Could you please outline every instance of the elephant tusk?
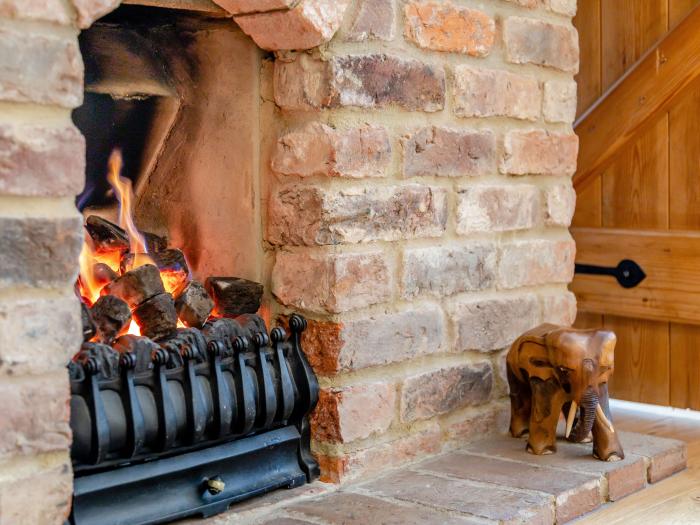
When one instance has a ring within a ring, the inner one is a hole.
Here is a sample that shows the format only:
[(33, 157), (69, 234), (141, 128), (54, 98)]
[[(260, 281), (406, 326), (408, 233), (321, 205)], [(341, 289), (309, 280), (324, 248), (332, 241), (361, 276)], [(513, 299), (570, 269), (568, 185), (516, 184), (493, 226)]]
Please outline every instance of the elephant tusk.
[(571, 432), (578, 407), (576, 402), (572, 401), (567, 418), (566, 427), (565, 437), (568, 438)]
[(596, 415), (599, 420), (614, 434), (615, 430), (612, 424), (606, 416), (600, 404), (599, 403), (596, 407)]

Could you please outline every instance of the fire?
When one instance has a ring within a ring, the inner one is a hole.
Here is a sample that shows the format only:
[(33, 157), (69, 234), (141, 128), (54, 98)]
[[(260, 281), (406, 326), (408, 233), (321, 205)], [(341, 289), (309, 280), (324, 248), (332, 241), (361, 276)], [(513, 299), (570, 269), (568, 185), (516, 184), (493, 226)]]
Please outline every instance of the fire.
[(107, 179), (115, 191), (119, 204), (119, 226), (126, 230), (130, 243), (130, 252), (134, 254), (143, 254), (147, 253), (145, 238), (138, 230), (135, 225), (132, 212), (132, 208), (134, 199), (131, 180), (121, 176), (123, 161), (120, 149), (116, 149), (111, 153), (108, 164), (109, 168)]
[[(107, 179), (114, 191), (119, 203), (119, 226), (125, 230), (129, 240), (129, 251), (126, 255), (119, 249), (108, 251), (96, 251), (89, 236), (84, 241), (80, 256), (80, 272), (77, 284), (77, 289), (84, 303), (90, 307), (96, 302), (105, 286), (115, 274), (120, 275), (135, 268), (148, 264), (156, 265), (153, 259), (148, 253), (145, 237), (136, 227), (132, 210), (134, 199), (132, 183), (128, 178), (122, 176), (123, 161), (120, 149), (115, 149), (109, 157)], [(189, 276), (180, 271), (168, 269), (161, 269), (160, 274), (166, 292), (173, 295), (185, 285)], [(128, 334), (141, 336), (140, 327), (132, 318), (128, 330)], [(177, 327), (182, 328), (187, 327), (178, 319)], [(107, 265), (114, 273), (99, 264)], [(104, 274), (113, 275), (105, 280)]]

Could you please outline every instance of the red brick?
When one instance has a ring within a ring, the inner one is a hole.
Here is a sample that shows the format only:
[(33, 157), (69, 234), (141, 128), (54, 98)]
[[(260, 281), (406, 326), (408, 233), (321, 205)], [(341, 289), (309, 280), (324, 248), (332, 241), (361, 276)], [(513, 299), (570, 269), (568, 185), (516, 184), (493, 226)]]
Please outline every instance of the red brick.
[(442, 442), (442, 435), (438, 424), (432, 424), (422, 430), (403, 436), (391, 441), (351, 452), (341, 453), (336, 456), (318, 455), (317, 459), (321, 467), (321, 481), (336, 483), (348, 481), (362, 477), (366, 478), (372, 475), (400, 465), (412, 462), (430, 455), (435, 454), (441, 450)]
[(78, 130), (72, 125), (56, 128), (33, 125), (17, 125), (5, 123), (0, 125), (0, 194), (28, 196), (73, 196), (81, 192), (85, 183), (85, 140)]
[(565, 472), (541, 466), (527, 465), (517, 462), (462, 453), (451, 453), (436, 459), (421, 463), (416, 467), (422, 470), (461, 479), (500, 486), (507, 489), (511, 488), (535, 491), (552, 495), (555, 500), (555, 508), (557, 523), (564, 523), (597, 509), (602, 504), (601, 489), (601, 477), (597, 475), (572, 472)]
[(485, 352), (500, 349), (510, 345), (514, 340), (524, 332), (540, 324), (540, 310), (537, 298), (533, 293), (513, 296), (506, 296), (490, 298), (469, 298), (456, 301), (450, 305), (448, 309), (450, 318), (455, 327), (456, 339), (455, 347), (457, 351), (477, 350)]
[(336, 56), (325, 62), (302, 55), (275, 61), (274, 87), (276, 104), (284, 109), (301, 110), (342, 107), (382, 108), (396, 106), (412, 111), (436, 112), (443, 109), (445, 100), (445, 72), (441, 67), (433, 66), (414, 59), (405, 59), (384, 54)]
[(535, 174), (560, 175), (570, 175), (575, 172), (578, 152), (578, 139), (577, 135), (550, 132), (542, 130), (514, 130), (507, 133), (504, 142), (504, 157), (501, 163), (500, 169), (502, 173), (518, 175)]
[(0, 420), (0, 458), (20, 454), (32, 454), (69, 449), (71, 440), (71, 432), (68, 424), (70, 391), (67, 371), (61, 370), (55, 373), (38, 376), (4, 378), (0, 383), (0, 397), (3, 401), (3, 416)]
[(577, 87), (576, 82), (572, 79), (567, 80), (550, 80), (544, 83), (543, 115), (546, 121), (551, 122), (573, 123), (576, 117), (577, 97)]
[(579, 54), (578, 35), (576, 29), (572, 26), (566, 26), (528, 18), (518, 17), (509, 17), (504, 21), (503, 35), (507, 61), (512, 63), (521, 64), (529, 63), (554, 68), (571, 73), (577, 73), (579, 65)]
[(63, 1), (61, 0), (2, 0), (0, 3), (0, 17), (9, 18), (41, 21), (67, 25), (72, 21)]
[(459, 512), (505, 524), (528, 523), (547, 525), (555, 523), (552, 496), (528, 491), (506, 490), (462, 480), (448, 479), (433, 475), (402, 470), (363, 485), (363, 489), (369, 490), (378, 495), (449, 511)]
[(538, 224), (541, 214), (541, 207), (540, 190), (533, 185), (511, 185), (507, 186), (493, 185), (477, 185), (459, 189), (457, 203), (457, 234), (470, 234), (476, 232), (490, 232), (518, 230), (532, 228)]
[[(302, 333), (301, 340), (302, 348), (309, 362), (316, 374), (321, 376), (332, 375), (339, 371), (339, 357), (343, 347), (342, 332), (344, 324), (332, 321), (319, 321), (307, 318), (307, 329)], [(278, 319), (279, 324), (288, 329), (288, 317), (281, 315)]]
[(458, 414), (450, 415), (448, 421), (442, 424), (449, 448), (461, 448), (470, 442), (484, 439), (489, 436), (498, 436), (506, 433), (510, 422), (510, 405), (497, 404), (493, 405), (486, 405), (477, 409), (471, 407), (461, 419)]
[(350, 0), (305, 0), (296, 4), (290, 9), (284, 9), (261, 13), (236, 16), (235, 20), (242, 30), (252, 38), (258, 46), (263, 49), (272, 51), (285, 50), (301, 50), (314, 48), (330, 40), (339, 28)]
[(250, 13), (256, 13), (282, 9), (287, 9), (298, 3), (298, 0), (212, 0), (217, 4), (230, 13), (236, 15)]
[(423, 48), (439, 51), (461, 53), (469, 55), (482, 57), (489, 54), (494, 44), (496, 28), (494, 19), (479, 10), (456, 6), (450, 2), (421, 1), (408, 3), (405, 7), (405, 35), (408, 40)]
[(545, 224), (549, 226), (562, 226), (568, 228), (571, 224), (575, 208), (576, 200), (576, 193), (570, 181), (554, 185), (549, 187), (544, 190), (545, 211)]
[(90, 26), (93, 22), (107, 14), (118, 7), (122, 0), (71, 0), (77, 12), (78, 24), (80, 28), (84, 29)]
[(361, 0), (357, 13), (346, 36), (348, 40), (357, 42), (374, 39), (388, 41), (393, 40), (395, 36), (395, 28), (396, 8), (394, 0)]
[(502, 246), (499, 267), (499, 285), (503, 288), (514, 288), (524, 286), (531, 286), (552, 283), (569, 283), (573, 277), (575, 252), (575, 243), (571, 238), (564, 240), (551, 240), (547, 239), (519, 240), (507, 243)]
[(491, 364), (485, 360), (477, 363), (444, 368), (410, 377), (405, 380), (401, 389), (401, 420), (405, 422), (427, 419), (465, 407), (479, 405), (489, 400), (493, 386), (493, 372)]
[(57, 218), (19, 217), (0, 217), (0, 266), (3, 270), (0, 276), (0, 287), (10, 285), (43, 286), (64, 286), (74, 281), (78, 271), (78, 259), (83, 239), (82, 218), (76, 213), (69, 216)]
[(402, 270), (402, 294), (404, 298), (409, 299), (420, 294), (428, 294), (440, 297), (458, 293), (483, 289), (490, 287), (494, 281), (497, 261), (495, 244), (479, 241), (460, 246), (452, 243), (448, 247), (406, 248), (404, 252)]
[(392, 151), (388, 133), (385, 128), (366, 125), (362, 127), (344, 130), (337, 130), (321, 123), (313, 122), (300, 129), (287, 133), (279, 139), (272, 161), (272, 169), (278, 173), (303, 177), (314, 176), (367, 177), (379, 177), (384, 176), (391, 160)]
[(77, 39), (51, 34), (36, 34), (21, 28), (5, 27), (0, 28), (0, 100), (20, 102), (34, 102), (42, 104), (56, 105), (72, 108), (82, 104), (83, 84), (83, 66)]
[(402, 139), (403, 153), (403, 173), (405, 177), (422, 176), (446, 176), (450, 177), (486, 175), (495, 171), (496, 143), (493, 133), (489, 130), (481, 130), (463, 131), (431, 126), (420, 130)]
[(41, 456), (34, 458), (13, 460), (0, 464), (1, 479), (0, 484), (0, 523), (11, 525), (63, 524), (69, 515), (73, 488), (70, 459), (67, 452), (61, 455)]
[(269, 202), (268, 241), (279, 245), (335, 245), (345, 243), (358, 243), (379, 240), (389, 241), (403, 239), (440, 236), (446, 229), (447, 209), (446, 189), (411, 184), (402, 186), (374, 187), (365, 185), (338, 189), (324, 189), (320, 187), (301, 185), (285, 185), (274, 192)]
[(361, 253), (303, 252), (278, 252), (272, 274), (272, 292), (283, 305), (319, 313), (338, 313), (368, 306), (386, 301), (391, 297), (392, 281), (392, 272), (383, 252), (375, 250)]
[(455, 114), (460, 117), (482, 117), (503, 116), (535, 121), (540, 115), (540, 109), (542, 102), (542, 92), (537, 78), (494, 69), (481, 69), (459, 64), (455, 69), (455, 91), (454, 95), (455, 105)]
[(542, 322), (565, 326), (572, 326), (576, 317), (576, 298), (573, 293), (566, 291), (561, 292), (547, 293), (542, 296), (542, 309), (543, 311)]
[(315, 440), (337, 443), (345, 443), (367, 438), (375, 434), (380, 434), (388, 430), (395, 418), (396, 392), (396, 385), (392, 383), (376, 382), (345, 387), (325, 389), (321, 391), (319, 402), (311, 418), (312, 434)]
[(431, 509), (415, 505), (407, 505), (399, 504), (386, 500), (349, 492), (339, 492), (319, 500), (305, 501), (290, 506), (288, 510), (321, 520), (330, 525), (357, 525), (380, 524), (423, 525), (431, 523), (445, 525), (474, 525), (481, 523), (465, 517), (454, 516)]
[(80, 307), (78, 299), (71, 292), (69, 296), (42, 298), (27, 296), (14, 299), (8, 298), (0, 299), (0, 372), (10, 375), (34, 374), (57, 370), (63, 370), (72, 357), (79, 349), (83, 339)]

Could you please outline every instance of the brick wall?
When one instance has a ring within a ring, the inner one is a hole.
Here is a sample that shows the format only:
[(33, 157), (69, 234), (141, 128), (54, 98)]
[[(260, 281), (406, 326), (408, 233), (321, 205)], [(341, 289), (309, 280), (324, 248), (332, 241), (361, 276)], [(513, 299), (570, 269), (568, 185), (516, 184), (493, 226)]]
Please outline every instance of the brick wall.
[(271, 288), (281, 312), (302, 311), (313, 320), (303, 342), (324, 389), (313, 422), (315, 446), (326, 480), (345, 480), (502, 430), (508, 411), (503, 361), (507, 346), (523, 331), (543, 321), (572, 323), (576, 303), (565, 287), (572, 275), (575, 248), (568, 231), (575, 200), (570, 178), (576, 166), (577, 138), (572, 131), (576, 100), (573, 76), (578, 67), (578, 38), (571, 23), (576, 1), (533, 0), (443, 1), (356, 0), (351, 2), (340, 30), (329, 43), (306, 52), (280, 53), (266, 71), (269, 78), (267, 140), (263, 147), (263, 165), (269, 165), (266, 232), (271, 268)]

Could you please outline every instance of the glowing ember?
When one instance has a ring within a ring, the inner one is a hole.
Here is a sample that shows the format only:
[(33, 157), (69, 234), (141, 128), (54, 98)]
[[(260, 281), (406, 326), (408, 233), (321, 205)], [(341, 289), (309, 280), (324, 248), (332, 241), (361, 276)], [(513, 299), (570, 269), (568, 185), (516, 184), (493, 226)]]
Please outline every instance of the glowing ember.
[(80, 267), (80, 273), (78, 282), (80, 293), (85, 302), (90, 306), (99, 298), (101, 289), (105, 284), (99, 282), (96, 278), (93, 270), (95, 262), (94, 254), (90, 245), (84, 241), (79, 259)]

